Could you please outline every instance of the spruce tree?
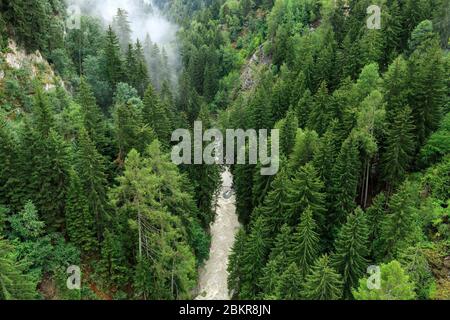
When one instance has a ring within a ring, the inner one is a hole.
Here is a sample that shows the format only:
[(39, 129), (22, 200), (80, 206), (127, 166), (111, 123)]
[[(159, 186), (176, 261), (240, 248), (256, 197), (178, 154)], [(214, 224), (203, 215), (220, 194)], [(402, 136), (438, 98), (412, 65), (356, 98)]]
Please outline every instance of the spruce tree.
[(399, 111), (393, 119), (393, 123), (387, 130), (387, 135), (386, 148), (382, 156), (382, 171), (384, 180), (389, 186), (391, 190), (402, 183), (411, 164), (413, 157), (416, 145), (413, 134), (414, 127), (412, 123), (410, 107), (406, 107), (401, 111)]
[(283, 269), (287, 268), (292, 260), (291, 253), (293, 246), (293, 237), (291, 228), (286, 224), (281, 227), (280, 231), (276, 237), (270, 255), (271, 259), (279, 258), (279, 260), (282, 264), (278, 266)]
[(295, 141), (297, 135), (298, 125), (298, 121), (296, 116), (293, 110), (289, 110), (286, 117), (282, 121), (280, 133), (280, 139), (281, 137), (280, 146), (281, 152), (288, 156), (292, 151)]
[(12, 135), (12, 133), (6, 121), (0, 118), (0, 163), (3, 163), (0, 167), (0, 197), (3, 203), (13, 205), (12, 201), (14, 197), (13, 198), (14, 191), (18, 182), (16, 172), (18, 163), (16, 163), (18, 155), (19, 150), (18, 149), (17, 143)]
[(274, 258), (269, 260), (266, 265), (262, 270), (262, 274), (258, 282), (258, 286), (261, 293), (260, 297), (263, 299), (277, 298), (277, 295), (276, 295), (280, 277), (282, 273), (280, 266), (283, 264), (282, 257), (278, 256)]
[(282, 75), (276, 82), (272, 89), (271, 97), (270, 101), (272, 110), (272, 114), (275, 120), (278, 120), (284, 118), (289, 110), (290, 104), (290, 95), (291, 91), (290, 84), (286, 78), (289, 76), (283, 73), (288, 73), (288, 71), (285, 71), (283, 66), (282, 71)]
[(434, 36), (430, 39), (423, 42), (411, 56), (409, 60), (409, 71), (412, 76), (409, 84), (411, 89), (411, 93), (409, 97), (409, 105), (411, 108), (415, 129), (415, 133), (420, 147), (424, 144), (432, 132), (437, 129), (442, 115), (442, 110), (446, 100), (445, 77), (445, 72), (443, 56), (437, 37)]
[(264, 86), (259, 87), (249, 103), (250, 112), (250, 116), (251, 128), (257, 130), (262, 129), (266, 129), (272, 127), (273, 123), (273, 117), (269, 100), (270, 94)]
[(105, 229), (104, 236), (101, 247), (101, 257), (99, 269), (108, 281), (119, 287), (123, 286), (129, 283), (130, 277), (130, 272), (129, 270), (131, 267), (127, 261), (125, 250), (123, 243), (120, 238), (121, 235), (119, 227), (114, 223), (112, 227)]
[[(290, 100), (292, 106), (297, 106), (305, 93), (307, 89), (306, 86), (306, 79), (305, 75), (303, 71), (300, 71), (295, 78), (293, 83), (292, 84)], [(298, 112), (297, 117), (298, 117), (303, 114)], [(301, 122), (301, 120), (299, 117), (299, 122)], [(299, 126), (302, 127), (303, 129), (303, 126)]]
[(301, 292), (303, 281), (302, 283), (303, 277), (299, 269), (295, 263), (291, 263), (287, 269), (283, 272), (279, 278), (276, 293), (277, 298), (283, 300), (297, 300), (301, 299)]
[(144, 151), (145, 147), (156, 137), (152, 129), (144, 123), (142, 112), (142, 101), (138, 98), (132, 98), (127, 101), (116, 104), (113, 115), (114, 123), (115, 142), (118, 150), (118, 155), (116, 161), (120, 168), (122, 166), (126, 156), (131, 149), (135, 148), (140, 151)]
[(342, 223), (344, 223), (348, 214), (352, 213), (356, 206), (355, 201), (357, 197), (361, 163), (359, 156), (359, 150), (353, 138), (349, 137), (343, 144), (338, 156), (332, 172), (333, 178), (332, 188), (333, 194), (333, 224), (336, 231)]
[[(47, 97), (38, 85), (33, 110), (32, 123), (26, 120), (22, 133), (18, 163), (20, 167), (20, 180), (21, 186), (19, 192), (15, 197), (20, 205), (29, 198), (37, 206), (47, 227), (51, 229), (57, 229), (63, 226), (64, 219), (64, 210), (68, 185), (69, 175), (69, 150), (67, 144), (62, 138), (54, 129), (54, 121), (52, 113)], [(21, 200), (17, 199), (20, 195)]]
[(246, 238), (245, 245), (241, 260), (242, 265), (241, 284), (239, 294), (240, 299), (253, 299), (259, 292), (258, 285), (258, 281), (262, 274), (262, 271), (267, 261), (268, 249), (267, 239), (268, 229), (267, 223), (263, 217), (259, 217), (253, 223), (250, 232)]
[(332, 256), (331, 259), (333, 267), (341, 274), (344, 284), (344, 297), (351, 298), (351, 289), (356, 286), (359, 279), (365, 273), (368, 261), (366, 258), (368, 255), (368, 235), (369, 231), (367, 225), (367, 220), (363, 211), (359, 208), (357, 208), (354, 213), (348, 216), (346, 224), (343, 225), (335, 242), (335, 252)]
[(45, 224), (39, 218), (38, 212), (35, 206), (32, 201), (27, 201), (23, 209), (18, 213), (10, 216), (8, 220), (10, 224), (12, 231), (12, 236), (23, 241), (36, 241), (46, 231), (44, 230)]
[(85, 252), (89, 252), (95, 247), (96, 241), (95, 222), (93, 214), (90, 211), (88, 202), (85, 195), (78, 173), (72, 170), (70, 176), (70, 186), (68, 192), (67, 201), (65, 211), (65, 219), (68, 236), (72, 242)]
[(382, 244), (383, 249), (379, 258), (385, 257), (386, 259), (390, 257), (396, 257), (399, 251), (406, 248), (415, 242), (420, 239), (420, 228), (417, 224), (417, 210), (415, 206), (414, 193), (418, 191), (414, 187), (410, 182), (406, 182), (400, 187), (399, 191), (390, 198), (388, 208), (388, 212), (382, 220), (381, 232), (381, 236), (380, 240)]
[(103, 116), (99, 107), (97, 106), (95, 97), (92, 91), (90, 86), (83, 76), (80, 80), (79, 94), (77, 100), (81, 107), (82, 112), (83, 116), (83, 124), (89, 135), (91, 140), (95, 143), (96, 147), (100, 150), (105, 146), (106, 142), (105, 133), (106, 129), (103, 121)]
[(17, 257), (17, 253), (12, 245), (5, 240), (0, 239), (0, 263), (0, 300), (31, 300), (37, 298), (36, 284), (31, 275), (23, 273), (27, 266), (27, 262), (18, 260)]
[(322, 82), (317, 92), (314, 97), (314, 102), (309, 115), (308, 122), (308, 128), (316, 131), (319, 135), (323, 135), (327, 129), (334, 117), (334, 114), (332, 108), (332, 104), (328, 93), (327, 82)]
[(296, 105), (296, 112), (298, 120), (299, 126), (300, 128), (304, 128), (307, 126), (313, 104), (313, 97), (310, 90), (306, 89)]
[(253, 177), (255, 173), (255, 165), (237, 165), (234, 170), (234, 180), (233, 185), (236, 192), (236, 210), (238, 214), (241, 221), (245, 223), (249, 222), (251, 214), (254, 208), (253, 201), (252, 203), (253, 197), (252, 189), (253, 181)]
[(147, 88), (150, 84), (150, 80), (146, 60), (143, 48), (139, 40), (137, 40), (134, 49), (137, 66), (136, 64), (136, 70), (134, 87), (136, 88), (140, 96), (143, 97)]
[(393, 0), (390, 4), (386, 11), (385, 16), (386, 22), (382, 26), (382, 33), (384, 46), (383, 63), (386, 67), (400, 51), (400, 45), (402, 30), (402, 23), (400, 15), (400, 10), (398, 0)]
[(126, 76), (127, 81), (126, 82), (137, 90), (136, 85), (138, 79), (137, 78), (137, 64), (138, 64), (134, 49), (132, 44), (130, 43), (129, 43), (126, 51), (124, 65), (124, 69)]
[(236, 235), (228, 260), (227, 270), (229, 274), (228, 277), (227, 282), (230, 292), (234, 292), (236, 295), (240, 290), (240, 285), (242, 274), (242, 269), (243, 265), (242, 260), (244, 250), (246, 242), (246, 234), (244, 229), (240, 229)]
[(170, 111), (165, 108), (165, 104), (161, 102), (156, 93), (151, 83), (146, 90), (143, 102), (143, 119), (145, 123), (149, 124), (158, 138), (161, 143), (166, 146), (169, 146), (170, 142), (171, 131), (171, 126), (169, 112)]
[(370, 251), (371, 257), (375, 257), (379, 249), (379, 246), (381, 234), (381, 230), (382, 222), (386, 214), (387, 204), (387, 198), (385, 193), (380, 193), (374, 198), (373, 203), (367, 210), (366, 213), (369, 229), (369, 235)]
[(287, 200), (288, 208), (286, 217), (286, 221), (293, 226), (297, 224), (300, 221), (301, 215), (308, 207), (313, 213), (314, 218), (319, 225), (323, 226), (325, 209), (325, 195), (323, 192), (323, 182), (318, 178), (316, 169), (310, 164), (307, 164), (299, 169), (289, 184), (289, 187)]
[(408, 75), (408, 68), (407, 63), (403, 57), (404, 56), (398, 56), (392, 63), (384, 76), (383, 89), (383, 94), (386, 105), (386, 119), (392, 119), (407, 105), (408, 101), (410, 86)]
[[(330, 199), (333, 194), (332, 190), (333, 184), (333, 169), (339, 150), (336, 144), (337, 137), (333, 129), (336, 126), (332, 125), (320, 140), (315, 150), (312, 162), (314, 166), (317, 170), (319, 178), (324, 182), (324, 190), (326, 191), (327, 201), (327, 208), (330, 209), (331, 207), (331, 199)], [(330, 227), (332, 222), (328, 217), (327, 220), (327, 227)]]
[(288, 208), (287, 199), (289, 190), (288, 185), (289, 177), (285, 166), (283, 166), (280, 171), (275, 178), (271, 185), (271, 189), (265, 199), (263, 205), (261, 209), (269, 223), (273, 235), (277, 233), (280, 229), (283, 224), (288, 222), (285, 219)]
[(383, 54), (383, 35), (381, 30), (366, 29), (364, 33), (359, 41), (358, 45), (360, 46), (360, 51), (362, 54), (361, 61), (361, 65), (365, 66), (371, 63), (378, 62), (382, 60)]
[(108, 30), (106, 35), (104, 51), (105, 64), (105, 70), (106, 78), (111, 88), (115, 90), (118, 83), (122, 80), (123, 76), (123, 64), (121, 55), (120, 50), (119, 41), (116, 35), (110, 26)]
[(319, 240), (320, 241), (318, 233), (316, 232), (318, 228), (314, 220), (311, 209), (307, 209), (301, 216), (300, 224), (297, 227), (292, 239), (292, 257), (299, 268), (302, 278), (309, 274), (310, 269), (318, 257), (320, 250)]
[(203, 87), (203, 92), (204, 96), (208, 102), (212, 102), (218, 90), (219, 86), (220, 71), (217, 59), (213, 57), (207, 64), (205, 68), (204, 80)]
[(79, 176), (83, 191), (89, 207), (89, 214), (93, 217), (95, 222), (93, 230), (95, 230), (99, 241), (103, 232), (107, 201), (106, 189), (105, 189), (107, 184), (103, 157), (98, 152), (89, 137), (86, 131), (83, 128), (80, 132), (77, 147), (75, 163), (76, 170)]
[(131, 43), (131, 32), (132, 32), (128, 18), (128, 13), (125, 9), (118, 8), (116, 16), (113, 19), (112, 28), (118, 37), (118, 41), (120, 45), (122, 52), (125, 53), (129, 44)]
[(305, 283), (302, 296), (309, 300), (338, 300), (342, 298), (342, 288), (343, 284), (341, 276), (333, 268), (330, 264), (329, 256), (325, 255), (316, 260), (311, 272), (306, 278), (306, 283)]

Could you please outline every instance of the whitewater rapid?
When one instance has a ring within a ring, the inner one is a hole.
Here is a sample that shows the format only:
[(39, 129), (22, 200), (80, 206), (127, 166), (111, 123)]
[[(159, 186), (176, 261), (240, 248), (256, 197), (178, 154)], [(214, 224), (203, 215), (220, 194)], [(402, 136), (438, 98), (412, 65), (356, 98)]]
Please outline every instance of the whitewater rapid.
[(236, 213), (235, 198), (232, 189), (233, 178), (228, 168), (222, 175), (222, 186), (217, 201), (216, 217), (214, 222), (211, 227), (211, 234), (212, 238), (209, 259), (201, 269), (199, 276), (199, 294), (196, 300), (230, 300), (230, 295), (227, 284), (228, 276), (227, 268), (228, 264), (228, 259), (237, 233), (241, 227)]

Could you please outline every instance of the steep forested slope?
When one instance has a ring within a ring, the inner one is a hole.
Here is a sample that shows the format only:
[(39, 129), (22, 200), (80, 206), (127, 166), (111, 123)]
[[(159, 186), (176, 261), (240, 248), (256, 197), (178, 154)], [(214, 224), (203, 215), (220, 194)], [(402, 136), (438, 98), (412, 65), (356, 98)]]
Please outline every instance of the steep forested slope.
[[(209, 168), (178, 169), (168, 157), (171, 131), (179, 127), (188, 127), (183, 116), (179, 116), (178, 96), (173, 93), (176, 70), (170, 70), (164, 50), (148, 38), (132, 44), (127, 13), (119, 9), (112, 25), (108, 26), (94, 17), (81, 16), (81, 29), (53, 30), (52, 26), (64, 26), (66, 14), (64, 1), (14, 1), (1, 4), (2, 42), (0, 90), (1, 120), (0, 222), (2, 255), (0, 297), (4, 299), (40, 298), (87, 299), (122, 298), (171, 299), (190, 298), (197, 281), (197, 269), (208, 253), (209, 245), (208, 226), (212, 219), (212, 197), (218, 183), (218, 170)], [(66, 285), (66, 269), (71, 265), (81, 266), (82, 289), (69, 291)], [(32, 19), (21, 15), (27, 10), (32, 10)], [(15, 42), (27, 52), (15, 48)]]
[[(238, 298), (307, 299), (373, 298), (378, 299), (448, 299), (448, 256), (449, 250), (448, 193), (439, 191), (448, 189), (448, 146), (450, 142), (446, 125), (449, 109), (448, 1), (389, 1), (377, 2), (381, 7), (382, 30), (368, 30), (366, 9), (374, 3), (367, 1), (300, 1), (278, 0), (271, 6), (249, 2), (251, 10), (245, 11), (245, 2), (227, 1), (221, 8), (218, 20), (229, 33), (233, 45), (245, 58), (261, 44), (267, 57), (271, 57), (271, 65), (257, 69), (259, 80), (249, 92), (236, 92), (230, 107), (219, 116), (225, 127), (261, 129), (275, 127), (281, 129), (281, 170), (274, 178), (260, 176), (258, 166), (234, 166), (238, 212), (246, 225), (245, 231), (237, 239), (230, 266), (230, 286)], [(365, 276), (368, 265), (382, 265), (382, 290), (367, 291)], [(404, 288), (394, 293), (384, 292), (392, 285)]]

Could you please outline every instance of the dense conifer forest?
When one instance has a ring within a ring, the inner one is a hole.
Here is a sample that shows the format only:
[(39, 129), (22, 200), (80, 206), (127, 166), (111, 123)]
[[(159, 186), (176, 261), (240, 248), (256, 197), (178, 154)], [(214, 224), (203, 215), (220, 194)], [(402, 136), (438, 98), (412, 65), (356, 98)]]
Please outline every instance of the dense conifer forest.
[[(279, 171), (271, 177), (259, 174), (263, 163), (230, 165), (236, 209), (241, 225), (228, 259), (228, 289), (232, 300), (450, 300), (450, 0), (130, 0), (136, 13), (164, 20), (168, 40), (143, 33), (132, 11), (117, 6), (110, 22), (91, 12), (104, 1), (26, 0), (0, 0), (0, 300), (43, 299), (82, 300), (166, 300), (195, 299), (199, 293), (199, 273), (210, 256), (211, 236), (225, 166), (217, 165), (172, 163), (172, 131), (182, 128), (194, 131), (194, 121), (202, 121), (203, 128), (280, 130)], [(68, 284), (69, 266), (77, 266), (81, 272), (81, 287), (74, 290)], [(381, 28), (368, 28), (369, 6), (379, 6)], [(73, 5), (80, 5), (79, 26), (69, 28)], [(378, 288), (369, 287), (371, 266), (381, 275)], [(148, 30), (159, 31), (160, 25), (154, 25)]]

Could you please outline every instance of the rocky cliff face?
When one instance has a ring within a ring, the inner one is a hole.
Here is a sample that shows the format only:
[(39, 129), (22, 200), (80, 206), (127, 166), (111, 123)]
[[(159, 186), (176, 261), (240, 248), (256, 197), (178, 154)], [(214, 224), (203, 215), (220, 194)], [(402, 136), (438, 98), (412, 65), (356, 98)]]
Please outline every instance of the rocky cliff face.
[(52, 68), (46, 60), (44, 59), (39, 51), (28, 55), (23, 49), (19, 48), (14, 40), (9, 40), (7, 52), (0, 55), (0, 84), (7, 76), (9, 71), (14, 70), (27, 69), (30, 73), (32, 79), (31, 80), (37, 77), (44, 83), (44, 89), (48, 91), (54, 88), (57, 83), (62, 84), (62, 81), (55, 74)]
[(241, 81), (242, 85), (241, 89), (244, 91), (248, 91), (254, 88), (257, 84), (257, 80), (255, 76), (258, 70), (261, 66), (270, 65), (271, 61), (270, 57), (265, 54), (263, 45), (261, 45), (256, 51), (250, 59), (244, 68), (241, 77)]

